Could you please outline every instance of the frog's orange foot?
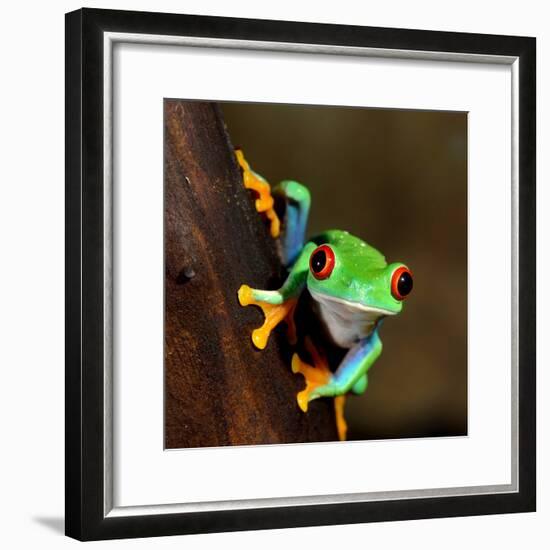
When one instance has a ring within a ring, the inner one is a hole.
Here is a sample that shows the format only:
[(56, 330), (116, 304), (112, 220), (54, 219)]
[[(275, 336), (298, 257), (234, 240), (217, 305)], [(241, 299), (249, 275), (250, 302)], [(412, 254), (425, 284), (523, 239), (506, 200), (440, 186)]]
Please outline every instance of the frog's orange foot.
[(308, 402), (320, 396), (315, 393), (317, 389), (328, 384), (332, 378), (332, 374), (329, 368), (327, 359), (315, 349), (309, 338), (305, 338), (306, 349), (311, 356), (314, 366), (309, 365), (300, 359), (299, 355), (295, 353), (292, 358), (292, 372), (303, 374), (306, 384), (306, 388), (297, 394), (297, 402), (300, 408), (303, 412), (307, 412), (308, 408)]
[(346, 397), (345, 395), (341, 395), (334, 398), (334, 403), (337, 429), (340, 441), (345, 441), (347, 433), (347, 423), (344, 416), (344, 408)]
[(273, 238), (279, 237), (280, 231), (280, 221), (277, 214), (274, 209), (274, 200), (271, 194), (271, 189), (269, 183), (251, 169), (249, 163), (247, 162), (241, 149), (236, 149), (235, 153), (238, 163), (242, 170), (243, 183), (246, 188), (251, 189), (258, 195), (255, 204), (257, 212), (264, 214), (270, 223), (270, 233)]
[(238, 295), (239, 302), (242, 306), (255, 305), (261, 308), (265, 317), (263, 325), (252, 332), (252, 340), (255, 346), (259, 349), (264, 349), (272, 331), (281, 321), (286, 321), (288, 328), (287, 334), (290, 342), (294, 344), (296, 341), (296, 329), (294, 321), (294, 313), (297, 303), (297, 298), (288, 299), (279, 304), (273, 304), (259, 298), (263, 294), (269, 294), (269, 291), (259, 291), (252, 288), (247, 285), (243, 285), (239, 288)]
[[(332, 379), (332, 373), (329, 367), (327, 358), (318, 350), (313, 345), (310, 339), (306, 338), (304, 343), (307, 351), (312, 359), (314, 366), (308, 364), (301, 360), (297, 353), (294, 354), (292, 360), (292, 371), (303, 375), (306, 382), (306, 388), (297, 394), (297, 402), (300, 408), (303, 412), (307, 412), (309, 402), (321, 396), (325, 392), (317, 392), (319, 388), (329, 385)], [(334, 404), (337, 430), (340, 441), (346, 441), (347, 425), (344, 415), (345, 395), (339, 395), (334, 398)]]

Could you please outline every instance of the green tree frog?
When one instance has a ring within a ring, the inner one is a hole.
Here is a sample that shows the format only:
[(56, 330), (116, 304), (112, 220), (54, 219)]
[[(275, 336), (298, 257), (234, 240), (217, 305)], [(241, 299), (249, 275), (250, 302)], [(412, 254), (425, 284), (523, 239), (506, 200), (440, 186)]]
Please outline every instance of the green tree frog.
[(284, 284), (278, 290), (264, 290), (242, 285), (238, 291), (238, 298), (241, 306), (256, 305), (262, 309), (265, 317), (263, 325), (252, 332), (252, 342), (259, 349), (265, 348), (272, 330), (282, 321), (288, 324), (290, 341), (296, 343), (296, 331), (293, 318), (298, 298), (305, 290), (311, 295), (313, 307), (320, 320), (325, 336), (332, 344), (349, 350), (334, 372), (329, 368), (327, 359), (321, 351), (315, 348), (309, 339), (305, 340), (306, 349), (311, 357), (313, 365), (306, 364), (296, 352), (292, 359), (292, 370), (305, 376), (306, 388), (297, 394), (297, 404), (306, 413), (310, 401), (323, 397), (334, 397), (337, 427), (341, 439), (345, 439), (347, 428), (343, 413), (345, 395), (349, 392), (360, 395), (367, 389), (369, 369), (383, 351), (379, 331), (383, 319), (398, 314), (402, 309), (404, 300), (411, 292), (413, 285), (412, 273), (406, 265), (400, 262), (388, 263), (380, 252), (359, 238), (341, 230), (328, 230), (306, 241), (305, 234), (310, 205), (310, 193), (304, 185), (292, 180), (281, 181), (273, 190), (273, 194), (283, 200), (285, 205), (284, 220), (280, 222), (273, 208), (274, 203), (269, 184), (248, 165), (241, 150), (236, 150), (237, 160), (242, 170), (245, 187), (255, 190), (258, 196), (255, 207), (265, 215), (270, 223), (271, 236), (280, 238), (283, 260), (289, 271)]

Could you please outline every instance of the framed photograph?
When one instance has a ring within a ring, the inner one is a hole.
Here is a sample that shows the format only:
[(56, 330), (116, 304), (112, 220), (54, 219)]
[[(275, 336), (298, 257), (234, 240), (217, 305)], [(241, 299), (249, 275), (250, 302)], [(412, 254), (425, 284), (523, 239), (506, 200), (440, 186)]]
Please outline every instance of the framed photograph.
[(535, 38), (87, 9), (66, 15), (66, 535), (87, 540), (535, 511)]

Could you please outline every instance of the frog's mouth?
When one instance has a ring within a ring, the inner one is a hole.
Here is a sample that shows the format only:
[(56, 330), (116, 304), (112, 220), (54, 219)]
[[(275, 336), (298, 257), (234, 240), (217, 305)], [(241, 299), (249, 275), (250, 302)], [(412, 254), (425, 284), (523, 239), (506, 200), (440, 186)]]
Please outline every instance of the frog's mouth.
[(343, 348), (349, 348), (356, 342), (370, 334), (374, 328), (375, 324), (381, 317), (395, 315), (396, 312), (383, 308), (379, 308), (365, 305), (359, 302), (347, 300), (324, 294), (318, 293), (309, 289), (323, 324), (332, 341)]
[(330, 295), (318, 293), (310, 289), (308, 289), (315, 301), (324, 306), (339, 313), (342, 317), (355, 316), (374, 322), (379, 318), (383, 316), (388, 316), (395, 315), (397, 312), (383, 308), (379, 308), (372, 306), (368, 306), (356, 301), (352, 301)]

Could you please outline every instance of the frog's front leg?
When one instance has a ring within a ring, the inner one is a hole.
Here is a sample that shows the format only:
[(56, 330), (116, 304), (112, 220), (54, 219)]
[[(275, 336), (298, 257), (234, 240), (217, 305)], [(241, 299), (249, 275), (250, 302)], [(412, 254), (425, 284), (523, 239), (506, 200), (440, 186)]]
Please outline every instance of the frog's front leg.
[(329, 381), (324, 385), (316, 388), (309, 394), (308, 399), (310, 401), (319, 397), (344, 395), (350, 391), (354, 391), (354, 393), (362, 393), (367, 388), (367, 372), (372, 365), (380, 355), (382, 350), (382, 343), (379, 337), (378, 329), (375, 329), (369, 336), (361, 340), (352, 348), (347, 353), (338, 368), (332, 375)]
[(337, 370), (333, 373), (329, 370), (326, 362), (319, 354), (308, 350), (315, 366), (310, 366), (302, 361), (296, 353), (293, 357), (292, 364), (293, 372), (303, 374), (306, 380), (306, 388), (297, 394), (297, 402), (302, 411), (307, 412), (309, 402), (320, 397), (335, 397), (335, 408), (337, 425), (340, 439), (344, 439), (347, 428), (343, 414), (345, 395), (349, 392), (360, 394), (366, 390), (368, 382), (367, 372), (382, 352), (382, 344), (376, 328), (369, 336), (360, 341), (348, 351)]
[(293, 316), (297, 301), (305, 286), (309, 265), (309, 258), (312, 252), (317, 246), (313, 243), (307, 243), (291, 270), (285, 282), (281, 288), (273, 291), (254, 289), (247, 285), (242, 285), (238, 292), (239, 303), (244, 306), (251, 305), (258, 305), (262, 310), (265, 317), (263, 325), (252, 332), (252, 340), (257, 349), (264, 349), (272, 331), (283, 319), (289, 327), (289, 338), (293, 344), (296, 340), (296, 333)]

